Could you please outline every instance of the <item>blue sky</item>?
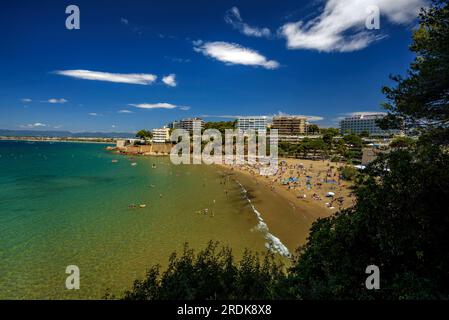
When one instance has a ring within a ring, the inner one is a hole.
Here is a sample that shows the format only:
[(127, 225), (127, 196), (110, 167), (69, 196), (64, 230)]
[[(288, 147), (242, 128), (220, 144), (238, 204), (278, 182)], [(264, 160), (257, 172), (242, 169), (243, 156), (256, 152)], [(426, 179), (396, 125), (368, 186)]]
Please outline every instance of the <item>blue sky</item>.
[[(291, 114), (307, 115), (320, 126), (336, 126), (338, 118), (353, 112), (380, 111), (380, 103), (385, 100), (380, 90), (383, 85), (390, 84), (389, 74), (403, 74), (414, 57), (408, 50), (418, 8), (425, 4), (424, 0), (371, 0), (271, 1), (96, 1), (19, 1), (3, 2), (0, 14), (0, 36), (2, 43), (0, 50), (0, 129), (15, 129), (131, 132), (143, 128), (159, 127), (170, 121), (186, 117), (209, 115), (205, 120), (219, 120), (221, 116)], [(65, 28), (66, 6), (76, 4), (80, 10), (80, 30), (69, 30)], [(369, 30), (364, 26), (370, 4), (376, 4), (380, 11), (380, 30)]]

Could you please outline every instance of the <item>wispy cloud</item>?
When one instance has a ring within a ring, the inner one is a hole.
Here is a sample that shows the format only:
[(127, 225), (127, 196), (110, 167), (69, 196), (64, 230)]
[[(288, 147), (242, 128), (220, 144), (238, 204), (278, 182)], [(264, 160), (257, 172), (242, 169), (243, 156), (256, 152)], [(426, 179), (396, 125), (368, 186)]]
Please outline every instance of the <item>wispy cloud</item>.
[(143, 34), (142, 33), (141, 28), (132, 24), (131, 23), (128, 18), (122, 17), (120, 19), (120, 23), (127, 28), (133, 32), (138, 34), (139, 36)]
[(201, 41), (194, 41), (194, 50), (206, 56), (208, 56), (227, 64), (236, 64), (252, 66), (260, 66), (269, 69), (275, 69), (279, 67), (279, 63), (273, 60), (269, 60), (265, 57), (256, 51), (239, 45), (234, 43), (222, 42), (208, 42), (204, 43)]
[(344, 114), (344, 115), (349, 116), (360, 116), (378, 114), (386, 114), (385, 112), (377, 111), (359, 111), (355, 112), (352, 112)]
[(32, 102), (32, 99), (28, 98), (25, 98), (21, 99), (21, 102), (25, 103), (29, 103)]
[(117, 111), (117, 113), (122, 114), (129, 114), (134, 112), (131, 111), (126, 109), (122, 109), (122, 110)]
[(137, 74), (133, 73), (129, 74), (114, 73), (104, 72), (85, 70), (62, 70), (58, 71), (55, 71), (56, 74), (75, 78), (87, 80), (104, 81), (108, 82), (121, 83), (133, 84), (146, 85), (151, 85), (157, 78), (157, 76), (152, 74)]
[(94, 116), (95, 117), (100, 115), (100, 114), (92, 112), (93, 113), (88, 113), (89, 116)]
[(187, 58), (183, 58), (175, 57), (165, 56), (164, 58), (174, 62), (183, 63), (187, 63), (191, 61), (191, 60)]
[(183, 106), (179, 106), (168, 103), (143, 103), (139, 104), (129, 104), (129, 106), (132, 106), (137, 108), (146, 109), (174, 109), (178, 108), (182, 110), (187, 110), (184, 108), (189, 108), (191, 107)]
[(231, 25), (242, 33), (248, 36), (257, 37), (268, 37), (272, 34), (268, 28), (262, 28), (251, 26), (244, 22), (237, 7), (233, 7), (226, 11), (224, 19), (227, 23)]
[(309, 49), (327, 52), (337, 51), (338, 52), (349, 52), (363, 49), (372, 43), (385, 37), (376, 30), (367, 30), (365, 26), (365, 22), (369, 16), (369, 6), (377, 6), (382, 16), (386, 17), (390, 22), (398, 24), (403, 24), (411, 22), (416, 17), (420, 8), (426, 4), (427, 0), (372, 0), (368, 1), (364, 0), (327, 0), (323, 10), (320, 15), (308, 21), (300, 21), (283, 25), (280, 30), (280, 34), (287, 39), (287, 47), (290, 49)]
[(171, 74), (162, 78), (162, 82), (168, 86), (172, 87), (176, 87), (177, 85), (176, 79), (176, 75), (175, 74)]
[(325, 119), (321, 116), (311, 115), (296, 115), (290, 114), (280, 111), (278, 111), (278, 113), (272, 116), (292, 116), (303, 117), (307, 118), (307, 121), (310, 122), (315, 122), (324, 120)]
[(310, 122), (315, 122), (324, 120), (324, 118), (320, 116), (306, 116), (308, 115), (304, 116), (308, 119), (306, 120)]
[(52, 98), (46, 101), (43, 102), (47, 102), (53, 104), (62, 104), (67, 102), (69, 101), (63, 98)]
[(47, 125), (43, 123), (38, 122), (36, 123), (35, 123), (24, 125), (19, 126), (22, 128), (32, 128), (47, 127)]

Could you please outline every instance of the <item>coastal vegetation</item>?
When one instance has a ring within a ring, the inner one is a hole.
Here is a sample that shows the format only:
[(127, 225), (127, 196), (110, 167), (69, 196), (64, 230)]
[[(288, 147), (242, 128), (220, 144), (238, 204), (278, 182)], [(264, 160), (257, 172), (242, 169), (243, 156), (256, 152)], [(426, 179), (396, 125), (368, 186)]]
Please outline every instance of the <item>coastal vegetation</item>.
[[(298, 249), (289, 267), (283, 267), (270, 252), (262, 256), (247, 252), (239, 262), (228, 248), (219, 249), (214, 242), (197, 254), (187, 247), (180, 257), (173, 253), (168, 268), (162, 274), (157, 266), (151, 267), (145, 279), (136, 281), (133, 288), (124, 294), (124, 299), (375, 299), (449, 299), (449, 255), (446, 247), (449, 242), (449, 218), (446, 200), (449, 196), (449, 93), (449, 1), (434, 0), (432, 7), (421, 12), (419, 29), (415, 32), (411, 49), (417, 56), (405, 78), (394, 76), (396, 87), (382, 89), (389, 102), (384, 105), (389, 114), (381, 126), (387, 129), (410, 126), (419, 131), (419, 139), (413, 143), (409, 140), (396, 140), (396, 146), (390, 153), (381, 155), (358, 176), (355, 188), (356, 204), (329, 217), (319, 219), (313, 224), (306, 244)], [(333, 132), (323, 132), (323, 139), (306, 141), (298, 146), (298, 150), (327, 151), (331, 143), (344, 150), (347, 144), (359, 146), (362, 139), (353, 135), (345, 135), (343, 144), (328, 138)], [(380, 268), (380, 290), (368, 290), (365, 286), (365, 268), (374, 264)], [(289, 144), (280, 148), (291, 148)]]
[(237, 120), (233, 121), (226, 121), (210, 122), (206, 122), (205, 124), (205, 128), (203, 129), (215, 129), (219, 130), (222, 135), (224, 135), (226, 129), (235, 129)]
[(136, 133), (136, 137), (137, 137), (143, 140), (151, 139), (152, 138), (152, 134), (151, 131), (143, 129), (141, 130), (140, 130)]

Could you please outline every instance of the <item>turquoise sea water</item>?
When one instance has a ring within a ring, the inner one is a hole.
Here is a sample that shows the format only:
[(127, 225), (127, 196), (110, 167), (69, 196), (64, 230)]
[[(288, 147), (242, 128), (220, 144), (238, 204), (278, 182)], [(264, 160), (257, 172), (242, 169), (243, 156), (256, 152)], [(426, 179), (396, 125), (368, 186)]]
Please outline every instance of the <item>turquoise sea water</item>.
[[(105, 145), (97, 144), (0, 141), (0, 298), (7, 299), (27, 298), (32, 299), (48, 299), (101, 298), (108, 287), (114, 293), (120, 293), (131, 286), (134, 279), (142, 277), (149, 266), (155, 264), (166, 264), (171, 251), (181, 250), (185, 241), (195, 248), (204, 247), (209, 240), (216, 240), (229, 245), (238, 253), (244, 249), (263, 250), (265, 242), (262, 234), (253, 230), (258, 221), (247, 201), (242, 196), (240, 187), (223, 177), (223, 173), (216, 167), (202, 165), (176, 166), (171, 164), (168, 158), (156, 157), (150, 158), (121, 156), (105, 151)], [(68, 291), (65, 287), (65, 270), (67, 265), (78, 265), (81, 275), (81, 289)], [(130, 209), (130, 204), (146, 204), (146, 208)], [(207, 207), (209, 214), (197, 213)]]

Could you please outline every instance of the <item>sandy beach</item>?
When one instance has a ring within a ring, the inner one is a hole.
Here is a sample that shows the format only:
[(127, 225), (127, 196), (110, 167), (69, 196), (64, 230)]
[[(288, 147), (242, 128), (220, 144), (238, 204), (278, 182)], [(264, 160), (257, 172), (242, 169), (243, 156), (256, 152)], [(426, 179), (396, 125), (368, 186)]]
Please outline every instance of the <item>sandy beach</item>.
[[(355, 200), (351, 192), (351, 183), (340, 178), (338, 168), (345, 164), (331, 162), (327, 160), (323, 161), (295, 159), (280, 159), (278, 173), (273, 176), (262, 176), (256, 167), (248, 165), (236, 166), (222, 165), (226, 172), (247, 189), (257, 208), (262, 214), (265, 221), (273, 233), (277, 236), (290, 248), (295, 248), (305, 243), (311, 224), (320, 217), (327, 217), (342, 209), (353, 205)], [(332, 192), (332, 197), (327, 195)]]

